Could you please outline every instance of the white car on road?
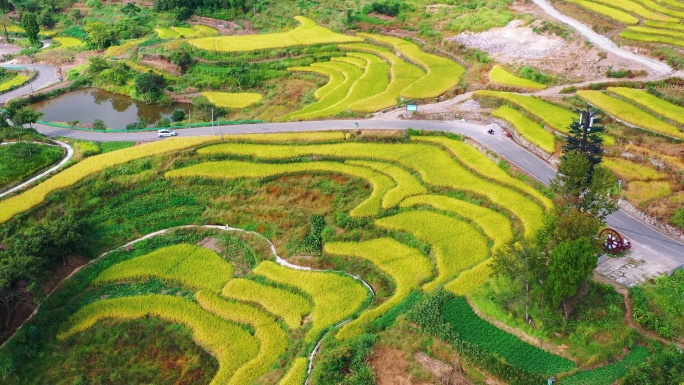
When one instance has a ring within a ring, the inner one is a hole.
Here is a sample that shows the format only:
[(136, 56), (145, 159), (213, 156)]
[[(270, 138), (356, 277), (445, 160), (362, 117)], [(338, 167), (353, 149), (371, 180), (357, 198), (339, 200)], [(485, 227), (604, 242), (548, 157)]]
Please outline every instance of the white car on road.
[(161, 137), (166, 137), (177, 136), (177, 133), (173, 130), (165, 129), (162, 129), (158, 130), (158, 137), (163, 138)]

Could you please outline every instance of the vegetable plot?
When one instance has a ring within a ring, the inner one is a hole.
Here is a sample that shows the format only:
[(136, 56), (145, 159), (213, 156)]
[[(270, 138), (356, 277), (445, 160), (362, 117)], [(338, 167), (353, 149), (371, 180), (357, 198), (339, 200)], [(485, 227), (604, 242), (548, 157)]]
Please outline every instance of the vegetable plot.
[(481, 319), (475, 314), (465, 298), (457, 297), (445, 303), (442, 310), (444, 319), (450, 326), (458, 339), (477, 345), (484, 350), (495, 354), (517, 368), (533, 373), (548, 375), (553, 375), (571, 370), (575, 366), (571, 361), (547, 352), (529, 344)]

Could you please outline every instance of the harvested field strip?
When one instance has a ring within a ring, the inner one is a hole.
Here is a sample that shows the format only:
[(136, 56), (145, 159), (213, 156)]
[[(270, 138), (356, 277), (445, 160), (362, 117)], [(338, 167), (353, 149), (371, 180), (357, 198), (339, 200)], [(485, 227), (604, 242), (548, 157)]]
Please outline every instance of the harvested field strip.
[(366, 62), (365, 70), (361, 76), (353, 83), (346, 96), (330, 107), (305, 114), (298, 112), (294, 112), (294, 117), (298, 119), (313, 119), (330, 116), (333, 116), (345, 111), (349, 105), (355, 102), (383, 92), (389, 83), (389, 77), (388, 75), (389, 65), (375, 55), (362, 53), (356, 53), (357, 59), (363, 58)]
[(647, 20), (643, 23), (645, 26), (657, 28), (668, 29), (684, 31), (684, 24), (677, 23), (663, 22), (657, 21)]
[(202, 92), (202, 95), (206, 97), (212, 103), (218, 107), (233, 109), (242, 109), (257, 103), (262, 100), (263, 96), (258, 93), (238, 93), (216, 92)]
[(259, 341), (259, 351), (258, 355), (238, 368), (228, 383), (236, 385), (251, 384), (259, 377), (267, 372), (280, 355), (284, 353), (289, 344), (289, 337), (274, 317), (267, 313), (248, 305), (224, 300), (216, 295), (200, 291), (195, 296), (201, 307), (214, 314), (229, 321), (252, 326), (255, 330), (254, 337)]
[(344, 320), (360, 309), (367, 300), (369, 294), (364, 286), (352, 278), (331, 272), (306, 271), (290, 269), (269, 261), (264, 261), (253, 270), (254, 274), (263, 276), (273, 281), (294, 286), (300, 289), (312, 298), (314, 305), (312, 315), (313, 326), (306, 335), (305, 340), (309, 343), (314, 341), (323, 330)]
[(364, 73), (361, 69), (348, 63), (340, 62), (326, 62), (324, 63), (314, 63), (316, 67), (328, 68), (340, 72), (344, 77), (344, 82), (328, 92), (317, 101), (299, 110), (281, 117), (280, 120), (288, 120), (294, 118), (300, 118), (300, 116), (308, 114), (315, 114), (325, 110), (332, 111), (332, 107), (336, 107), (341, 113), (347, 106), (341, 106), (340, 102), (348, 96), (352, 87), (361, 77)]
[(518, 106), (528, 113), (540, 119), (552, 128), (563, 133), (569, 133), (568, 128), (575, 118), (575, 114), (564, 108), (532, 96), (528, 96), (505, 92), (490, 91), (484, 90), (478, 90), (475, 94), (481, 96), (487, 96), (502, 99)]
[(192, 330), (194, 340), (201, 346), (217, 358), (219, 365), (219, 369), (210, 385), (227, 384), (235, 371), (258, 354), (258, 341), (241, 327), (206, 311), (194, 303), (186, 299), (172, 296), (154, 295), (142, 295), (140, 296), (119, 298), (97, 301), (82, 308), (69, 318), (69, 322), (71, 326), (67, 331), (58, 335), (58, 339), (63, 340), (74, 334), (85, 330), (93, 326), (99, 321), (105, 319), (121, 319), (128, 320), (142, 318), (148, 316), (155, 316), (169, 322), (183, 324)]
[(472, 268), (464, 271), (455, 279), (444, 286), (445, 290), (456, 295), (466, 295), (470, 293), (479, 286), (487, 281), (492, 273), (491, 264), (491, 259), (488, 259)]
[(602, 162), (603, 165), (611, 170), (619, 177), (628, 181), (638, 180), (639, 181), (650, 181), (666, 179), (667, 175), (651, 168), (622, 158), (604, 158)]
[[(433, 185), (469, 191), (487, 198), (497, 205), (510, 211), (522, 222), (526, 234), (530, 236), (541, 226), (543, 211), (539, 204), (517, 191), (482, 178), (453, 158), (451, 154), (441, 147), (426, 143), (406, 143), (400, 144), (378, 143), (348, 143), (342, 143), (293, 146), (249, 144), (222, 144), (206, 147), (199, 150), (200, 154), (231, 154), (269, 159), (290, 159), (294, 157), (309, 156), (378, 160), (397, 163), (418, 173), (424, 182)], [(451, 150), (454, 156), (462, 156), (467, 162), (468, 166), (494, 179), (499, 171), (508, 178), (514, 180), (483, 154), (471, 147), (472, 152), (459, 147), (467, 144), (445, 138), (435, 137), (420, 137), (426, 142), (430, 141), (453, 147), (459, 150)], [(517, 182), (524, 185), (522, 181)]]
[(339, 86), (344, 82), (345, 78), (344, 74), (336, 70), (331, 68), (321, 67), (312, 66), (306, 67), (294, 67), (288, 68), (288, 71), (295, 72), (309, 72), (319, 74), (328, 77), (329, 79), (327, 83), (315, 91), (314, 95), (318, 101), (324, 96), (327, 95), (330, 91)]
[(241, 301), (257, 303), (271, 313), (281, 318), (292, 330), (301, 327), (303, 317), (311, 313), (312, 307), (309, 300), (300, 295), (291, 292), (287, 290), (266, 285), (247, 279), (238, 278), (228, 281), (221, 292), (222, 296)]
[(473, 344), (484, 350), (495, 354), (516, 368), (528, 372), (546, 375), (554, 375), (570, 370), (575, 366), (572, 361), (552, 354), (529, 344), (483, 320), (476, 315), (464, 297), (457, 297), (445, 303), (442, 309), (444, 319), (454, 332), (457, 339)]
[(232, 265), (224, 260), (212, 250), (189, 244), (180, 244), (163, 248), (142, 256), (116, 264), (103, 271), (92, 283), (97, 284), (135, 280), (146, 280), (152, 277), (157, 277), (163, 280), (176, 282), (198, 290), (203, 289), (219, 293), (228, 280), (232, 278), (233, 272)]
[(522, 78), (514, 75), (508, 72), (497, 64), (492, 69), (489, 74), (489, 78), (491, 82), (500, 85), (520, 88), (535, 89), (542, 90), (540, 89), (545, 89), (548, 87), (546, 85), (535, 82), (531, 80)]
[(433, 289), (453, 278), (460, 272), (484, 260), (489, 252), (486, 239), (472, 226), (468, 223), (449, 216), (426, 210), (414, 210), (400, 213), (396, 215), (379, 219), (374, 222), (377, 226), (392, 230), (408, 232), (420, 240), (431, 245), (431, 251), (434, 255), (436, 262), (438, 274), (436, 279), (423, 286), (426, 291)]
[(384, 196), (382, 200), (382, 208), (387, 209), (394, 207), (406, 198), (412, 196), (417, 195), (426, 194), (427, 190), (415, 176), (403, 168), (386, 162), (368, 161), (347, 161), (348, 164), (366, 167), (382, 173), (392, 178), (396, 185), (393, 189), (389, 190)]
[(615, 383), (627, 374), (630, 370), (635, 368), (642, 364), (649, 358), (650, 354), (647, 348), (640, 346), (635, 346), (626, 357), (619, 361), (591, 370), (585, 371), (581, 371), (571, 376), (562, 378), (562, 385), (582, 385), (586, 384), (599, 385), (610, 385)]
[(638, 16), (644, 19), (669, 22), (677, 22), (679, 19), (672, 17), (668, 16), (658, 13), (652, 11), (633, 1), (629, 0), (591, 0), (594, 2), (603, 4), (629, 12)]
[(664, 15), (670, 16), (674, 18), (684, 18), (684, 11), (680, 11), (667, 7), (661, 5), (657, 2), (652, 0), (633, 0), (636, 2), (641, 4), (654, 11)]
[(253, 178), (265, 179), (277, 176), (308, 173), (340, 173), (363, 179), (369, 183), (373, 188), (371, 196), (350, 212), (353, 217), (373, 216), (380, 213), (383, 196), (397, 185), (387, 176), (364, 167), (355, 166), (336, 162), (319, 162), (285, 163), (272, 164), (268, 163), (254, 163), (242, 161), (218, 161), (216, 162), (207, 162), (167, 172), (166, 177), (204, 177), (226, 179)]
[(99, 155), (89, 157), (49, 178), (44, 182), (13, 197), (0, 201), (0, 223), (4, 223), (15, 215), (30, 209), (42, 203), (48, 194), (59, 189), (71, 186), (87, 177), (110, 167), (128, 162), (133, 160), (165, 153), (187, 149), (198, 145), (218, 141), (212, 137), (187, 137), (185, 138), (172, 138), (162, 141), (145, 144)]
[(410, 61), (426, 70), (427, 74), (416, 81), (401, 92), (402, 97), (410, 99), (426, 99), (438, 97), (450, 89), (456, 86), (465, 72), (465, 68), (452, 60), (428, 53), (422, 51), (419, 46), (408, 41), (399, 38), (386, 36), (363, 33), (357, 35), (391, 46)]
[(505, 105), (498, 108), (492, 112), (493, 116), (503, 119), (510, 123), (521, 136), (547, 153), (552, 155), (555, 151), (555, 135), (547, 131), (540, 125), (534, 121), (528, 118), (517, 110)]
[(577, 92), (578, 96), (610, 115), (629, 124), (654, 132), (675, 138), (684, 139), (684, 133), (678, 128), (659, 119), (645, 111), (640, 109), (629, 103), (613, 97), (599, 91), (592, 91), (582, 90)]
[(390, 63), (390, 68), (391, 80), (384, 92), (350, 104), (349, 110), (359, 112), (374, 112), (397, 105), (402, 90), (408, 87), (426, 74), (421, 68), (405, 61), (387, 50), (381, 47), (369, 44), (346, 44), (338, 46), (342, 49), (369, 52), (380, 56)]
[(0, 84), (0, 92), (3, 92), (12, 88), (15, 87), (19, 86), (27, 82), (30, 78), (30, 76), (20, 74), (7, 81)]
[(630, 14), (612, 7), (607, 6), (602, 4), (595, 3), (590, 1), (576, 0), (569, 1), (580, 6), (581, 7), (598, 14), (607, 17), (616, 21), (623, 24), (630, 25), (635, 25), (639, 23), (639, 19)]
[(493, 180), (503, 185), (512, 187), (538, 200), (542, 205), (548, 209), (553, 208), (553, 202), (547, 197), (533, 187), (511, 176), (483, 153), (474, 147), (464, 142), (444, 137), (434, 136), (436, 137), (425, 136), (412, 138), (418, 141), (442, 145), (457, 159), (473, 172), (480, 175), (485, 178)]
[(370, 261), (394, 280), (396, 288), (392, 297), (376, 308), (363, 312), (360, 317), (343, 326), (336, 336), (339, 339), (346, 339), (356, 337), (364, 331), (365, 327), (393, 307), (401, 302), (413, 289), (417, 288), (432, 275), (432, 262), (417, 250), (389, 238), (380, 238), (361, 242), (331, 242), (325, 244), (324, 251), (331, 254), (361, 258)]
[(656, 35), (640, 33), (627, 29), (620, 32), (619, 36), (624, 38), (637, 41), (657, 43), (673, 45), (675, 46), (684, 47), (684, 41), (681, 39), (659, 35)]
[(304, 357), (297, 357), (292, 365), (286, 374), (279, 383), (279, 385), (303, 385), (306, 379), (307, 375), (308, 363), (308, 359)]
[(421, 195), (407, 198), (406, 200), (402, 201), (400, 206), (404, 208), (420, 206), (430, 206), (439, 210), (451, 212), (471, 221), (479, 226), (487, 236), (494, 241), (493, 250), (497, 249), (513, 238), (511, 221), (505, 215), (484, 207), (471, 203), (446, 196), (434, 195)]
[(684, 125), (684, 107), (679, 106), (668, 102), (650, 94), (647, 91), (628, 88), (616, 87), (610, 87), (606, 90), (611, 93), (627, 99), (651, 110), (661, 116), (678, 123)]
[(668, 36), (678, 38), (684, 39), (684, 31), (647, 27), (633, 26), (626, 29), (640, 34)]
[(307, 18), (300, 16), (295, 17), (302, 25), (288, 32), (265, 34), (232, 36), (209, 37), (193, 39), (188, 42), (200, 49), (227, 52), (239, 52), (270, 49), (309, 45), (358, 42), (363, 39), (356, 37), (335, 33), (326, 28), (319, 26), (313, 21)]

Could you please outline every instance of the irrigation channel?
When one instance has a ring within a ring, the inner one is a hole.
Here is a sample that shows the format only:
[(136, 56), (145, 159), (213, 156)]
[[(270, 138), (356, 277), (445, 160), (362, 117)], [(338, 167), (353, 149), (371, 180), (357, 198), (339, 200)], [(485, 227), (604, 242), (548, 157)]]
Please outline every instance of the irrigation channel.
[[(239, 228), (231, 227), (227, 225), (184, 225), (160, 230), (145, 235), (104, 253), (82, 266), (76, 269), (61, 281), (47, 294), (46, 298), (50, 296), (68, 280), (81, 270), (99, 261), (104, 258), (112, 252), (132, 246), (142, 241), (179, 229), (195, 228), (200, 229), (211, 229), (230, 232), (238, 232), (257, 236), (267, 242), (276, 261), (280, 265), (291, 269), (305, 271), (332, 272), (350, 277), (362, 283), (371, 294), (371, 298), (365, 310), (370, 307), (375, 297), (375, 291), (367, 282), (360, 277), (344, 271), (321, 269), (315, 269), (310, 267), (295, 265), (280, 257), (273, 243), (267, 238), (260, 233)], [(308, 358), (307, 377), (305, 385), (309, 384), (310, 374), (313, 368), (313, 360), (320, 348), (323, 341), (330, 331), (328, 331), (317, 341)], [(16, 333), (36, 315), (40, 309), (40, 305), (38, 305), (31, 314), (17, 329), (14, 334), (3, 343), (0, 348), (4, 347), (16, 334)], [(331, 330), (336, 329), (351, 321), (351, 317), (333, 326)]]
[[(57, 145), (40, 142), (27, 142), (30, 143), (36, 143), (44, 145), (59, 146), (65, 149), (67, 153), (65, 157), (56, 165), (42, 172), (37, 175), (32, 177), (20, 184), (10, 188), (0, 193), (0, 198), (1, 198), (14, 192), (20, 190), (63, 167), (73, 156), (74, 152), (72, 147), (66, 143), (58, 141), (53, 139), (53, 141)], [(10, 145), (19, 142), (7, 142), (5, 143), (1, 143), (1, 145)]]

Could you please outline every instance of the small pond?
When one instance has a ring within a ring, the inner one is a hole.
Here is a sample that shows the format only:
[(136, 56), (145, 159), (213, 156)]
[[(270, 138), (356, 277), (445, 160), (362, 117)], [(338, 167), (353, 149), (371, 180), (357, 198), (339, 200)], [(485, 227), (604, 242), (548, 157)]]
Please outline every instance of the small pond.
[(103, 120), (110, 129), (125, 129), (127, 124), (136, 122), (143, 118), (151, 127), (164, 117), (169, 118), (173, 111), (178, 108), (187, 109), (188, 105), (178, 104), (164, 107), (157, 105), (147, 105), (142, 102), (134, 100), (129, 97), (94, 88), (89, 88), (81, 90), (74, 91), (34, 104), (34, 108), (44, 113), (42, 121), (66, 123), (73, 121), (78, 121), (85, 124), (91, 124), (97, 119)]

